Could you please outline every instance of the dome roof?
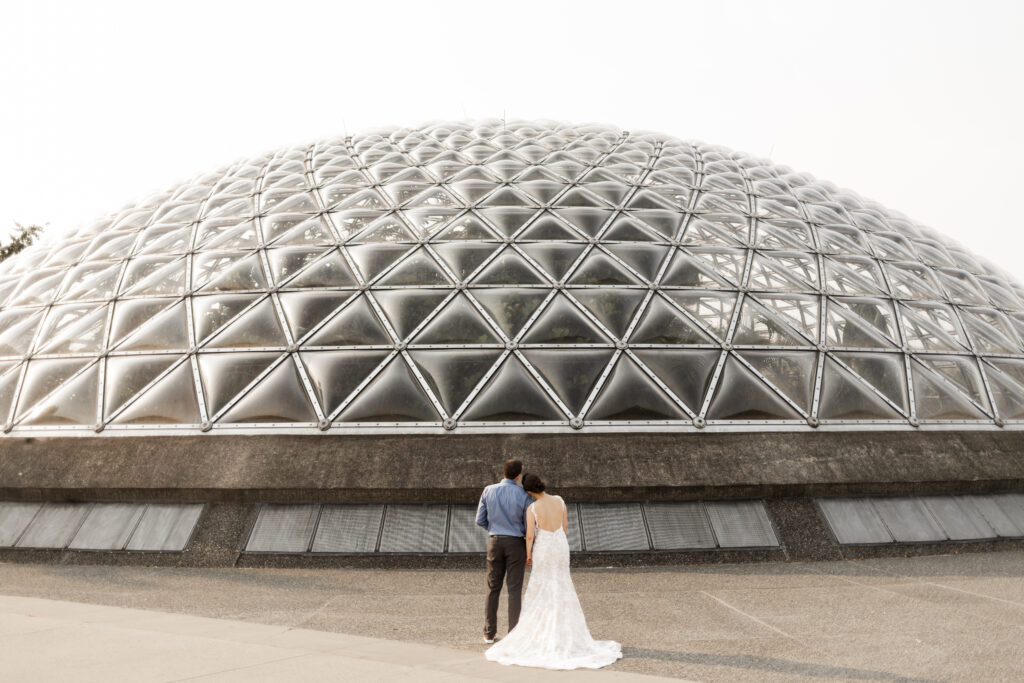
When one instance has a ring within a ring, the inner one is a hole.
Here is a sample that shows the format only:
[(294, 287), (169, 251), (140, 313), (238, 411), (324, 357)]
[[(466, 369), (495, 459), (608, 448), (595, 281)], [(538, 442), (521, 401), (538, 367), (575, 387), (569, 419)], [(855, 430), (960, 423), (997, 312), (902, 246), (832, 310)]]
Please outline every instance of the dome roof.
[(1024, 304), (1015, 282), (944, 237), (858, 195), (769, 162), (717, 147), (593, 125), (488, 121), (385, 130), (282, 150), (235, 164), (148, 198), (56, 242), (34, 246), (0, 265), (0, 419), (7, 432), (176, 429), (373, 430), (669, 429), (860, 428), (965, 425), (994, 428), (1024, 418)]

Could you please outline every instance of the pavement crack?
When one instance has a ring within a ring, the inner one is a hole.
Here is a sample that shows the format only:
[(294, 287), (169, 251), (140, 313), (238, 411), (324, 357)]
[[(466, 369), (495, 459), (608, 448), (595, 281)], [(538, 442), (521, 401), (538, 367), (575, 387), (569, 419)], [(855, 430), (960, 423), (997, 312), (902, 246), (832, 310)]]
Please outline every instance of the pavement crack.
[(321, 613), (334, 601), (343, 596), (343, 594), (339, 594), (331, 597), (326, 600), (319, 606), (302, 619), (295, 624), (287, 627), (286, 630), (290, 631), (290, 630), (303, 628), (312, 621), (315, 617)]
[[(973, 610), (968, 610), (936, 602), (888, 588), (854, 580), (844, 576), (836, 576), (835, 578), (864, 588), (923, 602), (939, 607), (969, 614), (974, 618), (1019, 629), (1024, 629), (1024, 625), (1016, 622), (986, 615)], [(883, 572), (885, 575), (908, 579), (910, 583), (905, 585), (930, 586), (945, 589), (1012, 605), (1016, 607), (1022, 607), (1021, 603), (1001, 599), (933, 582), (913, 580), (913, 578), (887, 572)]]
[(1006, 604), (1018, 607), (1024, 607), (1024, 603), (1018, 602), (1019, 601), (1008, 600), (989, 595), (934, 582), (922, 582), (926, 585), (930, 585), (948, 590), (959, 592), (973, 596)]
[(180, 683), (184, 681), (191, 681), (220, 676), (227, 673), (238, 671), (242, 671), (259, 667), (269, 664), (297, 659), (308, 656), (310, 653), (300, 653), (302, 654), (292, 655), (251, 664), (214, 671), (210, 671), (200, 674), (183, 678), (172, 679), (167, 683)]
[(700, 591), (701, 593), (714, 600), (723, 606), (757, 623), (762, 626), (771, 630), (809, 649), (817, 652), (821, 651), (797, 637), (782, 630), (750, 614), (712, 594), (705, 591)]

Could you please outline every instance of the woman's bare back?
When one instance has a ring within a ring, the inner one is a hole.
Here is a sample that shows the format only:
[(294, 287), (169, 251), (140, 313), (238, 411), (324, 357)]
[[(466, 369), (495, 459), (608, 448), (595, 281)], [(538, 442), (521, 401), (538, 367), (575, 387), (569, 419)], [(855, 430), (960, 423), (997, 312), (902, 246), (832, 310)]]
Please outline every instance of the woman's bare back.
[(566, 516), (567, 515), (564, 502), (560, 496), (545, 494), (534, 501), (531, 506), (536, 516), (537, 523), (540, 529), (551, 532), (557, 531), (560, 528), (565, 528)]

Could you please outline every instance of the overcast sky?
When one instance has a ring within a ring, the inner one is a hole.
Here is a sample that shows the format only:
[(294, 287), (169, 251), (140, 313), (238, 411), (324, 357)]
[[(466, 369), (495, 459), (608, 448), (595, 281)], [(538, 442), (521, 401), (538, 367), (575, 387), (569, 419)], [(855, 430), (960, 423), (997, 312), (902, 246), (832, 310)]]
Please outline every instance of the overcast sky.
[(752, 153), (852, 188), (943, 232), (1024, 280), (1024, 221), (1019, 210), (1024, 173), (1024, 3), (1020, 2), (579, 2), (260, 2), (37, 2), (0, 3), (0, 235), (17, 220), (63, 231), (188, 177), (267, 150), (385, 124), (416, 125), (429, 120), (498, 117), (607, 122), (630, 130), (654, 130)]

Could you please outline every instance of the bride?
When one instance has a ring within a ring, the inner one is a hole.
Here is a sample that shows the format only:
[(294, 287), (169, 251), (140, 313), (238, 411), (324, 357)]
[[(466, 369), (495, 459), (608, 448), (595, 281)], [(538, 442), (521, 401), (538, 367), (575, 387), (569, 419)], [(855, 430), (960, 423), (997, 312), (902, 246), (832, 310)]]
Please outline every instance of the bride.
[(595, 641), (591, 636), (569, 572), (569, 548), (566, 536), (567, 522), (566, 506), (561, 497), (545, 494), (545, 485), (538, 475), (527, 473), (522, 478), (523, 489), (535, 500), (526, 511), (526, 532), (527, 566), (533, 568), (524, 597), (522, 613), (517, 626), (504, 638), (485, 652), (485, 658), (499, 663), (554, 669), (599, 668), (610, 664), (622, 657), (621, 645), (614, 641)]

